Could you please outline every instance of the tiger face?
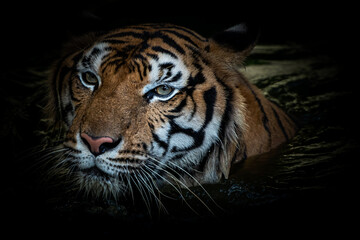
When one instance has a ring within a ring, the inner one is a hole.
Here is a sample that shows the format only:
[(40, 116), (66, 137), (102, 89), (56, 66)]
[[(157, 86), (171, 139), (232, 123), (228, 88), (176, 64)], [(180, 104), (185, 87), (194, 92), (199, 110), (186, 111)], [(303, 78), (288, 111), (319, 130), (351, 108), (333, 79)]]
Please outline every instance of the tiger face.
[[(96, 194), (110, 192), (116, 195), (128, 192), (132, 182), (141, 190), (153, 185), (177, 183), (184, 187), (207, 182), (216, 182), (223, 176), (228, 177), (231, 163), (245, 158), (253, 152), (259, 153), (273, 147), (273, 138), (269, 146), (268, 139), (254, 150), (253, 140), (262, 141), (263, 135), (273, 129), (256, 130), (262, 126), (255, 125), (247, 107), (258, 101), (264, 101), (261, 96), (248, 100), (257, 90), (244, 79), (237, 68), (253, 48), (255, 38), (246, 36), (244, 25), (238, 25), (210, 39), (205, 38), (190, 30), (179, 26), (146, 24), (116, 30), (100, 35), (93, 34), (74, 45), (54, 67), (49, 105), (52, 112), (53, 124), (61, 127), (66, 134), (61, 145), (66, 152), (58, 161), (67, 162), (68, 174), (72, 176), (80, 187)], [(254, 108), (254, 114), (265, 112), (263, 104)], [(241, 40), (235, 48), (231, 47), (237, 38)], [(275, 121), (282, 118), (282, 112), (275, 117)], [(257, 132), (251, 135), (249, 129), (253, 127)], [(264, 125), (264, 120), (259, 116), (260, 125)], [(240, 88), (247, 88), (242, 93)]]

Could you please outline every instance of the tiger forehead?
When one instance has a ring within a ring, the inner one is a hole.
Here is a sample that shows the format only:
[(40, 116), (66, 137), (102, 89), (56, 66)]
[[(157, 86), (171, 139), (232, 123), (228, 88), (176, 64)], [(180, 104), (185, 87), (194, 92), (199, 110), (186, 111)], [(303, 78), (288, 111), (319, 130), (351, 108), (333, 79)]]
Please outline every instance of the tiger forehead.
[[(127, 64), (129, 69), (133, 70), (138, 67), (138, 62), (149, 67), (149, 59), (158, 60), (160, 54), (166, 54), (170, 56), (174, 59), (183, 58), (191, 51), (193, 55), (198, 49), (203, 48), (202, 44), (207, 43), (207, 39), (188, 29), (182, 27), (171, 25), (141, 25), (137, 26), (115, 30), (100, 37), (93, 47), (88, 49), (83, 59), (88, 65), (92, 62), (96, 65), (94, 70), (98, 70), (99, 66), (99, 62), (101, 62), (102, 71), (106, 71), (106, 68), (112, 67), (116, 70)], [(143, 71), (148, 70), (143, 68)]]
[(201, 36), (195, 32), (189, 29), (182, 27), (174, 25), (168, 24), (144, 24), (115, 30), (105, 35), (103, 41), (111, 43), (119, 44), (139, 42), (147, 42), (147, 40), (156, 39), (162, 40), (165, 44), (175, 49), (181, 53), (184, 53), (185, 49), (182, 49), (185, 44), (190, 44), (197, 47), (203, 43), (208, 41), (208, 39)]

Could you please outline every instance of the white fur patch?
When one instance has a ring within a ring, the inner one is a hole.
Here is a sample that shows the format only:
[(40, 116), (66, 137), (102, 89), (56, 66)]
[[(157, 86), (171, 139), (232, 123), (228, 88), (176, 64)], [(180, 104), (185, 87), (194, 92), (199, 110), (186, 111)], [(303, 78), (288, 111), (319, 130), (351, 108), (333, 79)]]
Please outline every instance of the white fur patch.
[(168, 138), (168, 133), (170, 128), (170, 124), (168, 122), (162, 126), (161, 127), (156, 129), (155, 133), (159, 138), (162, 141), (167, 142)]
[(196, 132), (200, 130), (204, 123), (205, 119), (199, 116), (200, 115), (196, 113), (192, 118), (191, 120), (190, 120), (188, 115), (183, 115), (178, 117), (174, 119), (174, 122), (178, 125), (183, 128), (188, 129), (190, 128)]
[[(98, 43), (91, 48), (87, 51), (85, 53), (82, 59), (78, 62), (77, 67), (79, 74), (79, 78), (80, 78), (83, 85), (88, 88), (92, 91), (94, 90), (94, 85), (89, 85), (84, 82), (81, 78), (81, 73), (87, 72), (88, 71), (92, 72), (95, 76), (97, 76), (99, 82), (98, 84), (100, 87), (101, 83), (101, 79), (98, 73), (104, 56), (109, 53), (109, 51), (105, 49), (109, 46), (105, 43)], [(85, 67), (84, 65), (84, 60), (86, 63)], [(95, 48), (96, 50), (94, 54), (94, 52)]]
[[(83, 58), (91, 58), (91, 66), (94, 71), (98, 72), (101, 64), (102, 62), (102, 58), (110, 51), (105, 50), (108, 46), (108, 44), (106, 43), (98, 43), (91, 48), (85, 53)], [(96, 47), (99, 50), (97, 54), (95, 55), (91, 55), (93, 51)], [(81, 61), (80, 62), (81, 64)]]
[[(149, 74), (149, 82), (142, 90), (142, 95), (143, 95), (161, 85), (167, 85), (175, 89), (173, 93), (169, 96), (167, 100), (174, 96), (178, 91), (180, 89), (186, 86), (190, 74), (189, 71), (181, 59), (177, 59), (167, 54), (163, 53), (158, 55), (158, 60), (152, 59), (151, 58), (149, 62), (152, 68)], [(171, 69), (171, 75), (167, 76), (170, 70), (166, 69), (162, 69), (161, 65), (168, 64), (174, 65)], [(170, 81), (177, 73), (181, 73), (181, 78), (176, 81)], [(153, 101), (154, 101), (160, 98), (154, 97)], [(164, 99), (159, 99), (162, 100)]]
[(192, 146), (194, 143), (194, 139), (190, 136), (187, 135), (183, 133), (179, 133), (172, 135), (169, 142), (169, 149), (173, 149), (175, 146), (177, 150), (180, 150), (185, 149)]

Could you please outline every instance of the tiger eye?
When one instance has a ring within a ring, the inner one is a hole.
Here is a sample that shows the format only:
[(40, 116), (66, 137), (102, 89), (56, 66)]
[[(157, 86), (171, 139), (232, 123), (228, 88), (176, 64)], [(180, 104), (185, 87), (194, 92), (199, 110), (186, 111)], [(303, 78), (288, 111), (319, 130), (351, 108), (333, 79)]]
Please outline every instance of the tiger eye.
[(93, 73), (89, 71), (85, 72), (81, 74), (82, 79), (85, 83), (90, 85), (94, 85), (98, 84), (98, 80), (97, 76)]
[(174, 89), (166, 85), (161, 85), (155, 88), (155, 92), (159, 95), (164, 96), (169, 95), (173, 90)]

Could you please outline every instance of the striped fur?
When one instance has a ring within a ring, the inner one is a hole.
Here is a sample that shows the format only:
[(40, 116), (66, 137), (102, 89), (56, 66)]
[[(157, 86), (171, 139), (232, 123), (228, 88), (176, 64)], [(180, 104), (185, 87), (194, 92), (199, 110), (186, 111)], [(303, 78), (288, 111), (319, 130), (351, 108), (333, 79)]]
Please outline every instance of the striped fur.
[[(295, 132), (295, 125), (283, 111), (265, 98), (257, 88), (248, 82), (238, 70), (243, 61), (253, 47), (253, 43), (240, 50), (231, 49), (216, 38), (207, 39), (188, 29), (174, 25), (145, 24), (116, 30), (101, 34), (90, 34), (67, 46), (63, 57), (54, 66), (50, 84), (50, 97), (49, 104), (51, 123), (62, 128), (65, 133), (63, 145), (68, 154), (59, 161), (70, 163), (68, 174), (73, 175), (79, 185), (88, 191), (117, 194), (131, 191), (130, 183), (134, 183), (139, 189), (157, 189), (158, 184), (177, 184), (183, 187), (205, 183), (216, 182), (223, 177), (227, 178), (232, 164), (253, 155), (266, 152), (291, 138)], [(105, 137), (114, 141), (110, 144), (103, 144), (102, 154), (93, 154), (90, 147), (82, 137), (84, 133), (97, 139)], [(159, 87), (170, 93), (161, 95), (156, 91)], [(239, 30), (244, 31), (243, 27), (230, 28), (227, 33)]]

